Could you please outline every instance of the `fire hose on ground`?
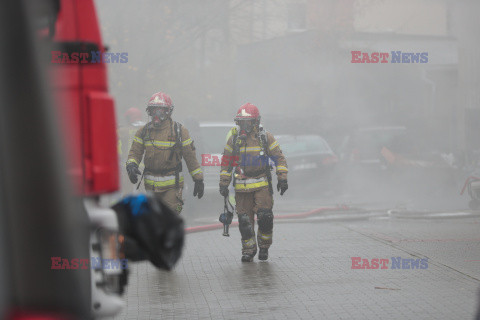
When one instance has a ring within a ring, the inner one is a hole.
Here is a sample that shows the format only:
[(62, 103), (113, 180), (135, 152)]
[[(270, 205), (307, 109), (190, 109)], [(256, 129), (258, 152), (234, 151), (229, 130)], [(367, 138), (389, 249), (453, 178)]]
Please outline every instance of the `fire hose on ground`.
[[(345, 205), (340, 205), (335, 207), (325, 207), (319, 208), (302, 213), (289, 214), (283, 215), (276, 215), (274, 219), (295, 219), (304, 218), (324, 212), (328, 212), (343, 211), (351, 209)], [(198, 232), (209, 231), (223, 228), (223, 223), (215, 223), (217, 224), (212, 224), (185, 228), (185, 233), (194, 233)], [(229, 226), (238, 226), (238, 221), (233, 221)]]

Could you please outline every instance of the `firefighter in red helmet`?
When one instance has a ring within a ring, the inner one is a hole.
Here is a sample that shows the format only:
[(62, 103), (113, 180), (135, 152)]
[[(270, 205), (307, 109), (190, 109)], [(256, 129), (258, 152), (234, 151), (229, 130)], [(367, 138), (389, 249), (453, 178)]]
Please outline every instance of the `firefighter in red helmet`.
[(153, 191), (154, 195), (179, 214), (183, 207), (182, 191), (184, 178), (181, 174), (182, 170), (182, 159), (184, 159), (190, 174), (195, 182), (193, 194), (200, 199), (204, 192), (203, 173), (197, 160), (194, 143), (185, 127), (179, 123), (172, 120), (171, 116), (174, 108), (171, 98), (163, 92), (153, 94), (148, 103), (146, 109), (150, 121), (136, 132), (128, 157), (126, 167), (131, 183), (137, 183), (140, 172), (138, 168), (143, 157), (145, 167), (144, 174), (144, 183), (146, 191)]
[[(257, 251), (257, 242), (260, 249), (258, 259), (263, 260), (268, 260), (268, 249), (272, 243), (273, 225), (273, 192), (271, 174), (271, 165), (275, 166), (278, 183), (277, 188), (281, 195), (288, 189), (287, 176), (288, 170), (286, 160), (277, 141), (271, 133), (266, 131), (260, 124), (260, 113), (255, 105), (248, 103), (240, 107), (235, 118), (237, 126), (231, 130), (232, 134), (225, 147), (220, 176), (220, 194), (225, 197), (229, 195), (228, 187), (233, 178), (235, 193), (236, 209), (242, 241), (242, 262), (251, 262)], [(258, 230), (256, 237), (254, 229), (255, 215), (257, 216)]]

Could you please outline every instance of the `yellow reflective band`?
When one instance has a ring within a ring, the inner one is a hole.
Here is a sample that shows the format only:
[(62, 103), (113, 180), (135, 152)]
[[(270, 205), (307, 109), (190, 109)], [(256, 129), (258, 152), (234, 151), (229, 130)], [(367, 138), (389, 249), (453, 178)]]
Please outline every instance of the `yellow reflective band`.
[(231, 205), (234, 206), (236, 205), (235, 196), (230, 193), (229, 197), (228, 201), (229, 200)]
[(193, 177), (195, 174), (202, 173), (202, 172), (201, 168), (197, 168), (199, 169), (196, 169), (190, 172), (190, 173)]
[(242, 240), (243, 246), (245, 248), (249, 248), (254, 247), (256, 246), (256, 242), (254, 237), (251, 238), (246, 240)]
[(288, 168), (284, 166), (277, 166), (276, 169), (277, 167), (277, 171), (284, 171), (288, 172)]
[[(260, 147), (247, 147), (246, 150), (246, 152), (257, 152), (262, 151), (262, 148)], [(245, 148), (242, 148), (241, 151), (245, 150)]]
[(126, 163), (128, 164), (129, 163), (134, 163), (138, 165), (140, 164), (134, 159), (132, 158), (130, 159), (128, 159)]
[(173, 147), (175, 144), (175, 142), (167, 141), (158, 141), (154, 140), (156, 141), (149, 141), (145, 142), (145, 146), (151, 146), (168, 147)]
[(133, 138), (133, 141), (137, 142), (143, 145), (144, 144), (143, 139), (140, 138), (136, 136)]
[(192, 143), (193, 142), (190, 138), (182, 142), (182, 146), (186, 146)]
[(279, 146), (278, 142), (276, 141), (274, 142), (269, 146), (269, 150), (272, 150), (278, 146)]
[(228, 171), (221, 171), (220, 173), (221, 177), (222, 175), (225, 176), (229, 176), (232, 174), (227, 172)]
[[(155, 181), (145, 178), (145, 184), (150, 185), (156, 187), (161, 187), (173, 185), (175, 184), (175, 179), (172, 179), (164, 181)], [(179, 182), (183, 182), (184, 181), (184, 177), (180, 177)]]
[(235, 186), (235, 190), (244, 190), (258, 188), (266, 186), (268, 186), (268, 182), (266, 181), (261, 181), (261, 182), (246, 184), (240, 183), (236, 183)]
[(233, 148), (228, 145), (226, 145), (225, 147), (225, 151), (226, 150), (230, 152), (233, 152)]
[(261, 239), (267, 241), (272, 239), (272, 233), (268, 234), (264, 234), (260, 232), (258, 234)]

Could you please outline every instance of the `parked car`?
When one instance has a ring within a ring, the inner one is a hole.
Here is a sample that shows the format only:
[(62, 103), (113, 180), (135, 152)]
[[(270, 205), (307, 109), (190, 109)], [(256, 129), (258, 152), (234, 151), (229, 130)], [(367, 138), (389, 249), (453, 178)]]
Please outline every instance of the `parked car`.
[(217, 159), (220, 160), (226, 143), (226, 137), (231, 128), (236, 125), (232, 122), (202, 122), (199, 124), (201, 145), (199, 146), (201, 166), (204, 173), (205, 191), (211, 193), (209, 192), (215, 191), (218, 195), (218, 188), (220, 168), (217, 163)]
[(325, 139), (318, 135), (277, 135), (276, 137), (287, 160), (289, 170), (288, 179), (292, 190), (300, 189), (311, 182), (317, 186), (327, 187), (331, 185), (331, 180), (335, 177), (334, 172), (338, 162), (338, 158)]
[(194, 138), (197, 151), (197, 156), (204, 174), (205, 192), (203, 198), (199, 201), (193, 198), (193, 182), (189, 179), (185, 179), (184, 195), (185, 201), (185, 215), (201, 216), (213, 209), (219, 211), (223, 208), (223, 199), (218, 192), (219, 188), (220, 167), (220, 163), (223, 151), (226, 144), (226, 139), (228, 132), (236, 125), (232, 122), (201, 122), (196, 126), (189, 125), (195, 129), (191, 131), (191, 136)]

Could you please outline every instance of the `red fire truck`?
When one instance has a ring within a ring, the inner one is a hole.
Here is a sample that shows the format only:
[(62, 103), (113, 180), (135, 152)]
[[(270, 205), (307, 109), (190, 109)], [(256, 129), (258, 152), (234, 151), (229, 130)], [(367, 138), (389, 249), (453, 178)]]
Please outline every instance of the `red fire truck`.
[(88, 319), (93, 317), (115, 315), (123, 305), (121, 295), (126, 284), (126, 269), (89, 268), (73, 270), (52, 270), (53, 258), (69, 261), (74, 259), (96, 257), (112, 259), (122, 258), (121, 249), (124, 237), (118, 233), (118, 221), (114, 211), (101, 203), (102, 197), (118, 190), (119, 182), (114, 101), (108, 92), (106, 67), (104, 63), (52, 63), (53, 52), (71, 56), (106, 52), (101, 37), (93, 0), (8, 0), (0, 2), (0, 63), (2, 70), (0, 77), (0, 155), (0, 305), (0, 319)]

